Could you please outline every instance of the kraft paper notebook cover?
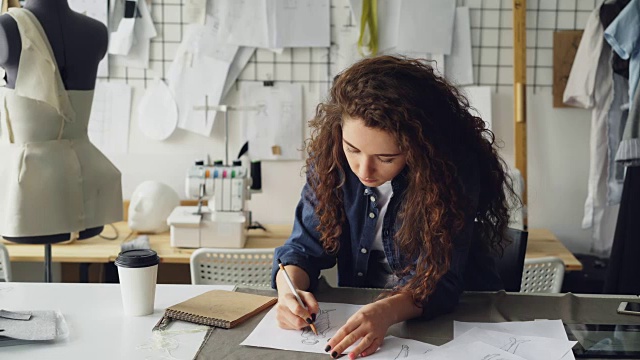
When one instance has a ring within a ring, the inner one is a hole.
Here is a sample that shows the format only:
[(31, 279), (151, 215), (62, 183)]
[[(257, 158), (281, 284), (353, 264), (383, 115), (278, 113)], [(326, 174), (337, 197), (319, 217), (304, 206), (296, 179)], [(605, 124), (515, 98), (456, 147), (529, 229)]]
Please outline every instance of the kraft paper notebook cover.
[(223, 328), (232, 328), (276, 303), (278, 298), (230, 291), (216, 290), (212, 290), (167, 308), (164, 316), (174, 319)]

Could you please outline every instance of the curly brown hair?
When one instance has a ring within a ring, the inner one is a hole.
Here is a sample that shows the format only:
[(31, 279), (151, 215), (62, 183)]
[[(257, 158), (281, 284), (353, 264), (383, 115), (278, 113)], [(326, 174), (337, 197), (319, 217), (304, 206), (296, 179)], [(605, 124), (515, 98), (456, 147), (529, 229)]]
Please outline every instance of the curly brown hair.
[(475, 233), (486, 242), (487, 247), (501, 254), (509, 240), (504, 237), (509, 218), (508, 194), (513, 194), (512, 184), (505, 171), (506, 167), (495, 146), (495, 138), (482, 119), (469, 113), (470, 104), (460, 91), (441, 76), (425, 61), (389, 56), (380, 56), (362, 60), (338, 75), (334, 80), (328, 99), (317, 106), (315, 118), (309, 122), (313, 132), (307, 143), (308, 156), (306, 164), (310, 184), (317, 198), (316, 210), (319, 220), (320, 240), (326, 252), (335, 254), (339, 249), (339, 241), (345, 216), (341, 188), (345, 178), (345, 167), (350, 171), (342, 148), (342, 123), (345, 116), (363, 120), (365, 126), (383, 130), (393, 135), (406, 158), (407, 189), (398, 216), (401, 226), (393, 238), (399, 255), (416, 261), (396, 275), (403, 276), (411, 272), (416, 273), (404, 286), (396, 288), (394, 292), (407, 291), (418, 305), (434, 291), (437, 282), (449, 270), (453, 238), (463, 229), (470, 200), (463, 191), (458, 177), (462, 171), (458, 165), (472, 155), (475, 159), (480, 192), (475, 215), (476, 223)]

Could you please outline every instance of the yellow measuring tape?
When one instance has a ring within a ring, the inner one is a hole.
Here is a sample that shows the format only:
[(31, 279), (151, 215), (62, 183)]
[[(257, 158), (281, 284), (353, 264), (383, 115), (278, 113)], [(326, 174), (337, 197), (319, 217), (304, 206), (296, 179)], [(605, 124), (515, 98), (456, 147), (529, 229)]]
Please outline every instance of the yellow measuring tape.
[[(360, 24), (360, 33), (358, 43), (358, 50), (361, 56), (365, 56), (363, 50), (363, 46), (365, 46), (369, 49), (370, 53), (373, 56), (377, 54), (378, 48), (377, 7), (377, 0), (363, 0), (363, 5)], [(365, 39), (366, 31), (368, 29), (368, 39)], [(364, 42), (368, 40), (368, 42)]]

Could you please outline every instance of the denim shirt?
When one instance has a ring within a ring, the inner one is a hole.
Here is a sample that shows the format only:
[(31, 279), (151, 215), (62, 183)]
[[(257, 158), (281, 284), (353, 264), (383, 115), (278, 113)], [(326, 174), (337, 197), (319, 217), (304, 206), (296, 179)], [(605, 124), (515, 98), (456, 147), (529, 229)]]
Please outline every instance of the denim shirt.
[[(301, 198), (295, 210), (295, 220), (292, 234), (285, 244), (275, 250), (272, 278), (272, 288), (276, 288), (275, 278), (278, 269), (277, 258), (285, 265), (295, 265), (303, 269), (309, 276), (311, 292), (316, 288), (321, 270), (331, 268), (337, 263), (338, 267), (338, 285), (349, 287), (371, 287), (367, 279), (370, 252), (376, 233), (376, 224), (380, 210), (376, 203), (376, 194), (373, 189), (363, 185), (355, 175), (347, 167), (345, 183), (342, 188), (344, 209), (346, 220), (343, 225), (338, 255), (330, 255), (325, 252), (319, 240), (321, 235), (316, 229), (319, 223), (314, 207), (317, 202), (315, 195), (308, 183), (303, 188)], [(454, 309), (463, 290), (489, 291), (502, 289), (502, 282), (497, 274), (493, 258), (485, 251), (481, 250), (477, 239), (473, 239), (473, 226), (479, 191), (476, 181), (473, 187), (466, 185), (471, 181), (462, 181), (463, 187), (472, 200), (473, 210), (467, 211), (466, 224), (460, 234), (454, 239), (450, 269), (438, 282), (435, 290), (423, 303), (423, 317), (430, 318)], [(392, 180), (393, 193), (382, 225), (382, 238), (384, 251), (390, 267), (394, 272), (402, 270), (412, 260), (397, 256), (393, 239), (401, 224), (396, 220), (407, 186), (406, 169)], [(413, 273), (398, 282), (405, 283)], [(469, 259), (469, 252), (473, 252), (473, 258)]]

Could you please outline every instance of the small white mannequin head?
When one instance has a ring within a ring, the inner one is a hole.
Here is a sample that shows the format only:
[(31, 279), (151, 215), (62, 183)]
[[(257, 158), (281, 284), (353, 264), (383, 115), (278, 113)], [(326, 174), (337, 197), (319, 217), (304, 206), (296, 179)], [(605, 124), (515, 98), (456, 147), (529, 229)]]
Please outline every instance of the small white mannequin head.
[(172, 188), (165, 184), (155, 181), (146, 181), (137, 186), (132, 195), (129, 206), (128, 217), (128, 224), (131, 230), (146, 233), (158, 233), (167, 231), (169, 227), (166, 220), (175, 207), (179, 206), (180, 202), (178, 194)]

